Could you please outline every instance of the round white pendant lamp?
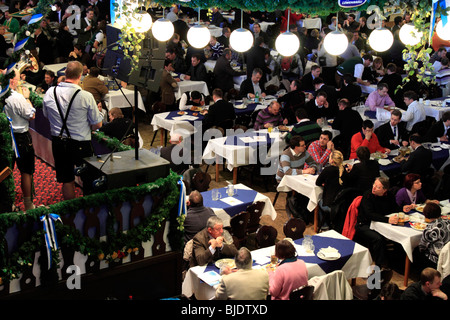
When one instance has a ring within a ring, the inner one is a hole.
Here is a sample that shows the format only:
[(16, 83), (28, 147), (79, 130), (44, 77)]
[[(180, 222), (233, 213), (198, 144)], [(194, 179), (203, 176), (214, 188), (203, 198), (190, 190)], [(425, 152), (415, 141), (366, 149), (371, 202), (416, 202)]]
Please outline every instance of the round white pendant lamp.
[(202, 25), (200, 25), (200, 7), (198, 10), (198, 24), (193, 26), (188, 30), (187, 35), (187, 39), (190, 45), (196, 48), (204, 48), (209, 42), (211, 38), (211, 35), (209, 30), (206, 26)]
[(404, 24), (400, 29), (399, 34), (400, 40), (406, 45), (413, 46), (417, 45), (420, 41), (423, 35), (423, 32), (419, 32), (412, 23), (407, 23), (409, 24)]
[(171, 21), (167, 19), (165, 19), (164, 14), (164, 9), (163, 12), (163, 17), (155, 21), (152, 28), (152, 33), (153, 35), (157, 40), (162, 42), (167, 41), (173, 36), (174, 32), (174, 27)]
[(440, 39), (450, 41), (450, 21), (447, 22), (445, 26), (444, 27), (441, 19), (436, 26), (436, 32), (438, 36)]
[(383, 52), (387, 50), (392, 46), (393, 42), (393, 36), (391, 31), (385, 28), (381, 27), (373, 30), (370, 35), (368, 39), (371, 48), (378, 52)]
[(334, 55), (339, 55), (341, 54), (347, 49), (348, 45), (348, 40), (347, 36), (343, 33), (337, 30), (336, 30), (329, 33), (325, 36), (323, 44), (325, 49), (329, 54)]
[(240, 28), (233, 31), (230, 36), (230, 45), (235, 51), (240, 52), (245, 52), (249, 50), (253, 45), (254, 39), (252, 34), (249, 30), (242, 28)]
[(278, 36), (275, 42), (275, 47), (279, 54), (289, 57), (295, 54), (298, 50), (300, 46), (300, 41), (298, 37), (296, 35), (289, 31), (289, 28), (290, 8), (288, 12), (287, 27), (286, 32), (283, 33)]
[(147, 32), (152, 26), (153, 22), (151, 17), (149, 13), (145, 11), (142, 10), (134, 15), (134, 19), (133, 24), (137, 33)]

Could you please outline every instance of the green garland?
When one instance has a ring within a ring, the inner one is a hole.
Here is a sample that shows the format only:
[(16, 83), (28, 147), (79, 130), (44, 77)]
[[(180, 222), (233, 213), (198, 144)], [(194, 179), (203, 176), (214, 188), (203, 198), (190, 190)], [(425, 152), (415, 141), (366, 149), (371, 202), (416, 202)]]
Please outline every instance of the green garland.
[[(56, 233), (61, 248), (68, 248), (94, 258), (98, 261), (104, 260), (110, 262), (120, 259), (137, 250), (143, 242), (149, 241), (154, 234), (158, 231), (164, 221), (169, 221), (171, 226), (169, 234), (169, 240), (172, 251), (180, 250), (183, 243), (183, 233), (179, 221), (183, 220), (178, 217), (179, 187), (177, 183), (181, 177), (172, 171), (168, 177), (159, 179), (155, 182), (135, 187), (118, 189), (61, 202), (47, 207), (41, 207), (22, 213), (9, 213), (0, 215), (0, 283), (6, 283), (17, 278), (27, 268), (32, 267), (35, 253), (45, 246), (43, 230), (39, 230), (27, 241), (22, 244), (16, 251), (9, 255), (5, 238), (8, 228), (18, 225), (30, 224), (39, 222), (41, 216), (53, 213), (66, 217), (74, 216), (80, 209), (106, 206), (109, 210), (110, 214), (107, 221), (106, 236), (106, 241), (84, 236), (75, 228), (56, 222)], [(151, 214), (137, 226), (125, 232), (114, 232), (114, 225), (118, 222), (112, 213), (115, 204), (130, 201), (136, 201), (147, 195), (161, 198), (158, 206), (153, 205)], [(58, 254), (52, 254), (54, 266), (58, 264)]]
[[(10, 126), (9, 121), (5, 113), (1, 112), (0, 113), (0, 171), (7, 167), (13, 169), (13, 155), (12, 140), (10, 132)], [(15, 183), (13, 175), (11, 174), (3, 180), (0, 184), (0, 208), (11, 208), (15, 200)], [(1, 216), (1, 210), (0, 213)]]
[(101, 143), (106, 145), (106, 146), (112, 150), (120, 151), (133, 150), (134, 148), (130, 146), (122, 144), (118, 139), (114, 137), (112, 138), (108, 136), (103, 132), (99, 131), (96, 131), (92, 132), (92, 137)]

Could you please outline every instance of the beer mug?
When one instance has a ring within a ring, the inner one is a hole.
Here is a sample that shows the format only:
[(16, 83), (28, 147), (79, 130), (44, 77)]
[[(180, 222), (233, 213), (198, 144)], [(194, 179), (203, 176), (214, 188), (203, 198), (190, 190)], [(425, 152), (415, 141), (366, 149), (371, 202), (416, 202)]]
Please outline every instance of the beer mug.
[(219, 200), (221, 197), (221, 192), (220, 194), (219, 189), (213, 189), (212, 192), (212, 200), (215, 201)]

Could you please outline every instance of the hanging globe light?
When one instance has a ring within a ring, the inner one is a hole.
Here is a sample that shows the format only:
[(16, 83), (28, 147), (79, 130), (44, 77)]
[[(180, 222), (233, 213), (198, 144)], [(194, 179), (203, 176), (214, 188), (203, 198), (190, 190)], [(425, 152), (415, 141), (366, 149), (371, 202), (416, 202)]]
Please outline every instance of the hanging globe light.
[(249, 30), (241, 28), (240, 28), (233, 31), (230, 36), (230, 45), (233, 49), (234, 50), (238, 52), (245, 52), (249, 50), (253, 45), (254, 39), (252, 34)]
[(290, 23), (289, 24), (290, 12), (290, 8), (288, 12), (287, 27), (286, 32), (280, 34), (277, 38), (275, 42), (275, 47), (279, 54), (289, 57), (295, 54), (298, 50), (300, 46), (300, 41), (298, 37), (296, 35), (289, 31), (289, 27)]
[(371, 48), (378, 52), (383, 52), (387, 50), (392, 46), (394, 38), (390, 30), (389, 30), (385, 28), (381, 27), (373, 30), (370, 35), (368, 39)]
[(323, 44), (325, 49), (328, 53), (332, 55), (336, 55), (336, 56), (341, 54), (347, 49), (348, 45), (348, 40), (347, 36), (343, 33), (337, 30), (336, 30), (329, 33), (325, 36)]
[(156, 20), (152, 28), (152, 33), (155, 38), (160, 41), (167, 41), (173, 36), (174, 32), (174, 27), (171, 21), (167, 19), (163, 18), (159, 18), (161, 19)]
[(287, 56), (288, 57), (294, 55), (298, 50), (300, 46), (300, 41), (296, 35), (291, 32), (284, 32), (278, 36), (275, 42), (275, 46), (277, 51), (283, 56)]
[(399, 34), (400, 40), (406, 45), (413, 46), (417, 45), (420, 41), (423, 35), (423, 32), (419, 32), (412, 23), (407, 23), (409, 24), (404, 24), (400, 29)]
[(206, 26), (200, 25), (195, 25), (191, 27), (187, 33), (187, 39), (190, 45), (196, 48), (204, 48), (209, 42), (211, 38), (211, 35), (209, 30)]
[(153, 23), (150, 14), (147, 12), (142, 10), (137, 13), (135, 13), (134, 18), (132, 22), (132, 24), (137, 32), (139, 33), (146, 32), (151, 28)]
[(436, 28), (436, 32), (438, 36), (440, 39), (450, 41), (450, 21), (448, 21), (444, 27), (442, 20), (442, 19), (437, 23)]

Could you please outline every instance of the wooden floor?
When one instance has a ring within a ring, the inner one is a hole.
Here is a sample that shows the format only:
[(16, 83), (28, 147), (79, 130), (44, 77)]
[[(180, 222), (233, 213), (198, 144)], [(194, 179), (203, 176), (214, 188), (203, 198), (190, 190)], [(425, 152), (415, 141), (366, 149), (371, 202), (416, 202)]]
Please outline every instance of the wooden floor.
[[(284, 239), (283, 226), (288, 219), (285, 208), (285, 194), (280, 194), (275, 205), (275, 208), (277, 212), (277, 217), (274, 222), (269, 216), (263, 216), (261, 219), (261, 223), (265, 225), (272, 225), (277, 229), (278, 233), (278, 240)], [(143, 149), (157, 148), (160, 144), (160, 136), (159, 132), (156, 136), (152, 146), (150, 144), (154, 136), (154, 132), (149, 120), (144, 118), (138, 123), (139, 131), (144, 141)], [(268, 197), (273, 201), (276, 193), (275, 185), (271, 185), (268, 192), (261, 182), (255, 179), (254, 184), (251, 184), (250, 174), (243, 171), (238, 174), (238, 183), (242, 183), (255, 190), (262, 193)], [(391, 281), (397, 284), (401, 290), (405, 289), (403, 273), (405, 257), (403, 250), (396, 248), (400, 252), (400, 256), (396, 253), (392, 255), (399, 258), (393, 263), (394, 267), (394, 275)], [(232, 181), (233, 179), (232, 172), (227, 170), (219, 172), (219, 181), (216, 183), (215, 166), (210, 166), (208, 172), (211, 176), (211, 180), (210, 188), (223, 187), (227, 185), (227, 181)], [(412, 269), (408, 281), (409, 284), (418, 280), (417, 271)], [(314, 229), (312, 224), (308, 224), (305, 234), (315, 235)], [(358, 278), (356, 284), (365, 284), (365, 279)], [(203, 165), (201, 169), (206, 170), (206, 165)]]

